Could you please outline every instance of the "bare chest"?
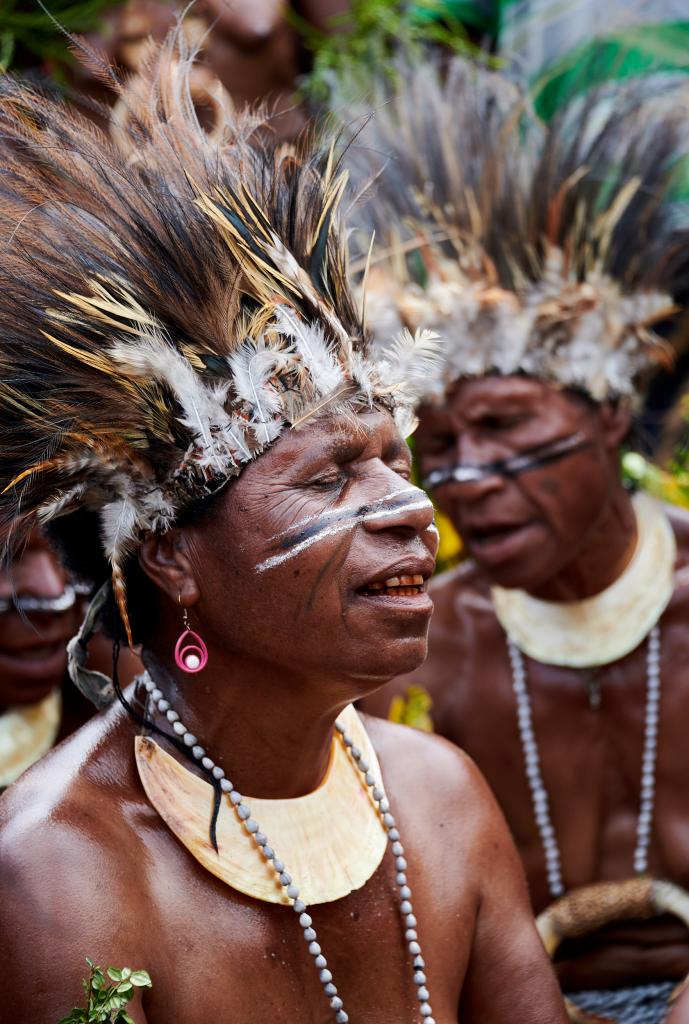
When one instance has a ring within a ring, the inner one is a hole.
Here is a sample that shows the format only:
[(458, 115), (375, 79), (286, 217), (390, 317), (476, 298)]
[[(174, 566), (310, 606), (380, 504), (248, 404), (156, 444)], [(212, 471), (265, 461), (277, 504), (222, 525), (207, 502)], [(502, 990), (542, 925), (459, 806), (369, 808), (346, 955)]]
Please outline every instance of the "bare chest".
[[(186, 1024), (261, 1019), (324, 1024), (334, 1019), (296, 913), (292, 909), (247, 899), (203, 871), (184, 849), (166, 857), (165, 876), (151, 874), (147, 882), (160, 890), (147, 904), (156, 907), (157, 922), (140, 921), (145, 947), (140, 956), (153, 976), (154, 987), (144, 1003), (149, 1024), (183, 1020)], [(406, 947), (392, 862), (388, 857), (367, 885), (342, 900), (310, 909), (319, 943), (352, 1024), (416, 1024), (420, 1020), (411, 960)], [(454, 1024), (473, 931), (473, 909), (468, 898), (465, 907), (442, 913), (430, 898), (429, 886), (419, 863), (410, 864), (410, 879), (414, 878), (414, 909), (422, 942), (435, 1020)], [(164, 836), (164, 846), (172, 853), (174, 839)]]
[[(601, 669), (577, 670), (547, 666), (526, 660), (527, 683), (535, 737), (553, 825), (560, 849), (566, 887), (609, 878), (624, 878), (632, 875), (640, 797), (647, 700), (646, 652), (643, 646), (623, 660)], [(464, 645), (455, 665), (452, 685), (448, 674), (443, 685), (434, 690), (436, 720), (441, 731), (475, 758), (501, 804), (525, 862), (534, 901), (538, 908), (548, 903), (544, 858), (525, 770), (525, 753), (518, 726), (518, 708), (504, 635), (495, 629), (490, 642)], [(683, 766), (685, 745), (683, 724), (689, 715), (689, 635), (678, 617), (671, 614), (663, 621), (657, 774), (649, 863), (651, 873), (688, 884), (689, 874), (682, 835), (689, 826), (689, 811)]]

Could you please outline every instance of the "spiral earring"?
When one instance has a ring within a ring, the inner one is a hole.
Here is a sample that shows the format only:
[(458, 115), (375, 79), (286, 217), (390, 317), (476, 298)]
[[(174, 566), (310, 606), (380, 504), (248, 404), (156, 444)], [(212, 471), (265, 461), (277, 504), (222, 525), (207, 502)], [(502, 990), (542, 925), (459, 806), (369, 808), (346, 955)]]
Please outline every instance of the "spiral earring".
[(186, 607), (183, 611), (183, 622), (185, 627), (176, 644), (174, 653), (176, 665), (183, 671), (190, 674), (194, 674), (204, 669), (208, 661), (208, 652), (205, 644), (200, 635), (191, 629)]

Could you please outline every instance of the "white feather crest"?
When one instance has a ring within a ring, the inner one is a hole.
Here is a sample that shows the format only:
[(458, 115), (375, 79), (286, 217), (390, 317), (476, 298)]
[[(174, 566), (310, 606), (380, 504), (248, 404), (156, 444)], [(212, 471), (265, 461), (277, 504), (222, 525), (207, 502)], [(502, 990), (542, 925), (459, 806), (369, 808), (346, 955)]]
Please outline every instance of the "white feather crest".
[(207, 456), (208, 464), (219, 472), (223, 471), (223, 463), (215, 438), (218, 433), (224, 433), (233, 438), (240, 462), (248, 460), (251, 456), (241, 434), (232, 430), (229, 417), (224, 407), (228, 389), (224, 382), (207, 388), (187, 359), (169, 343), (163, 333), (157, 330), (153, 330), (133, 344), (123, 339), (115, 342), (111, 349), (112, 355), (126, 371), (133, 375), (147, 377), (164, 381), (175, 396), (183, 411), (180, 422), (198, 438)]

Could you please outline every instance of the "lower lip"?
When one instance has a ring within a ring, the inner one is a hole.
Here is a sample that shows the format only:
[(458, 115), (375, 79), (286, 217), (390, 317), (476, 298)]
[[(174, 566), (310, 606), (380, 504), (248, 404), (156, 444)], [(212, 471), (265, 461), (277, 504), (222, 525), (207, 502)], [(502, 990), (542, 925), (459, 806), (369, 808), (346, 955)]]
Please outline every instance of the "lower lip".
[(529, 534), (536, 529), (535, 524), (529, 523), (518, 527), (480, 538), (470, 538), (467, 545), (471, 553), (479, 562), (489, 565), (493, 565), (508, 561), (520, 555), (523, 548), (529, 541)]
[(60, 676), (66, 669), (66, 644), (57, 644), (46, 648), (37, 654), (27, 647), (26, 653), (11, 652), (5, 649), (0, 649), (0, 673), (5, 672), (28, 679), (37, 679)]
[(421, 615), (429, 618), (433, 611), (433, 602), (428, 594), (424, 591), (411, 595), (390, 595), (382, 593), (357, 593), (357, 597), (376, 609), (383, 609), (388, 613), (396, 613), (408, 616), (413, 615)]

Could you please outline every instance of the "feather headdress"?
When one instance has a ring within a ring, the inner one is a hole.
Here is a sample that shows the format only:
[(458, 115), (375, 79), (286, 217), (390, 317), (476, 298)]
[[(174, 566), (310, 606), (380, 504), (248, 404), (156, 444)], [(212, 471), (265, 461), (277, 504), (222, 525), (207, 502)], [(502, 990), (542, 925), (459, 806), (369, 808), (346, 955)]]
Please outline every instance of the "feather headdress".
[(143, 74), (121, 90), (114, 142), (71, 109), (8, 75), (0, 76), (0, 415), (0, 523), (6, 539), (81, 508), (99, 515), (103, 547), (112, 565), (114, 589), (130, 641), (122, 565), (147, 531), (165, 531), (190, 503), (219, 489), (286, 430), (343, 403), (364, 406), (379, 402), (404, 417), (414, 399), (413, 367), (410, 392), (394, 366), (373, 364), (348, 286), (345, 252), (339, 235), (338, 208), (346, 180), (332, 146), (319, 148), (307, 139), (289, 146), (274, 140), (262, 112), (233, 113), (229, 99), (212, 88), (213, 130), (204, 130), (190, 89), (191, 59), (179, 31), (161, 49), (152, 51)]
[(654, 361), (667, 361), (668, 347), (653, 331), (653, 324), (671, 314), (677, 293), (686, 286), (688, 226), (673, 192), (686, 175), (689, 146), (689, 90), (648, 95), (648, 84), (619, 85), (574, 104), (546, 128), (535, 118), (524, 95), (500, 75), (455, 58), (444, 76), (432, 64), (402, 73), (393, 92), (382, 86), (375, 112), (346, 157), (364, 198), (357, 213), (362, 249), (376, 230), (366, 292), (366, 321), (381, 341), (402, 327), (436, 329), (442, 336), (442, 367), (429, 378), (425, 398), (440, 396), (458, 378), (522, 372), (557, 384), (582, 388), (597, 400), (612, 398), (634, 399), (646, 371)]

